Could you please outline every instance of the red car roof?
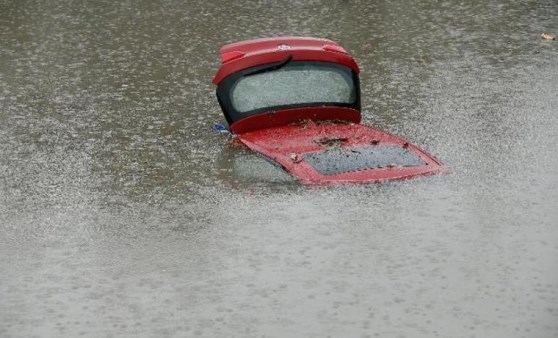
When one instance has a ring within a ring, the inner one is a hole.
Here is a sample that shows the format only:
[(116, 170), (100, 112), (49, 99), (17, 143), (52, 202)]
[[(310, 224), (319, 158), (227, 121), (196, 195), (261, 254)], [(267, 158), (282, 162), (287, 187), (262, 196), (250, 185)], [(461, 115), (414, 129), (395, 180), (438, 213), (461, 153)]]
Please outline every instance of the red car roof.
[(440, 173), (445, 170), (441, 162), (418, 147), (402, 139), (381, 130), (360, 124), (306, 121), (297, 125), (292, 124), (254, 130), (237, 136), (240, 141), (251, 149), (280, 164), (280, 166), (306, 184), (326, 184), (360, 182), (374, 182), (409, 178)]
[(294, 61), (319, 61), (330, 62), (344, 65), (350, 68), (358, 74), (359, 69), (355, 60), (340, 46), (335, 42), (331, 40), (305, 37), (279, 37), (277, 38), (267, 38), (243, 41), (230, 44), (223, 46), (220, 50), (221, 66), (214, 78), (213, 83), (218, 85), (221, 81), (230, 75), (241, 70), (252, 67), (265, 64), (280, 62), (290, 55), (292, 55)]

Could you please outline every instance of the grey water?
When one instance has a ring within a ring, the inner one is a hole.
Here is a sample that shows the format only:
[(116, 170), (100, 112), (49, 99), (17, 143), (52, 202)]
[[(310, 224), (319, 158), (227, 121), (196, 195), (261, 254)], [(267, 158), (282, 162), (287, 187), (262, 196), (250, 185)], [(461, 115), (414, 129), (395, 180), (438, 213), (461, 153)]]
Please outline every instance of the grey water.
[[(558, 5), (555, 0), (483, 1), (240, 0), (236, 1), (121, 0), (0, 0), (0, 337), (535, 337), (558, 338), (558, 42), (541, 40), (541, 32), (558, 34)], [(211, 131), (214, 123), (223, 122), (211, 80), (218, 67), (218, 48), (226, 43), (255, 37), (302, 35), (335, 39), (355, 57), (361, 67), (363, 121), (419, 144), (453, 169), (450, 174), (394, 183), (309, 187), (278, 176), (262, 162), (242, 162), (250, 154), (231, 148), (229, 135)], [(230, 152), (240, 155), (230, 162)]]

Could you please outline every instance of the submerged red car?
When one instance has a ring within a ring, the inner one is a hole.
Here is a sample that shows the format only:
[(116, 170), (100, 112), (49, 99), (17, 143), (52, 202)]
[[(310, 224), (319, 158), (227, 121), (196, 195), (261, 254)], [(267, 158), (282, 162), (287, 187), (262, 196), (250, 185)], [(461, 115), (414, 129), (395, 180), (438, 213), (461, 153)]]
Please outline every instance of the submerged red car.
[(217, 98), (231, 130), (241, 143), (276, 163), (305, 184), (323, 184), (353, 182), (371, 182), (410, 178), (438, 173), (444, 169), (441, 162), (415, 145), (384, 131), (361, 124), (361, 104), (358, 65), (352, 56), (334, 41), (307, 37), (282, 37), (251, 40), (225, 45), (220, 49), (221, 65), (213, 80), (217, 88)]

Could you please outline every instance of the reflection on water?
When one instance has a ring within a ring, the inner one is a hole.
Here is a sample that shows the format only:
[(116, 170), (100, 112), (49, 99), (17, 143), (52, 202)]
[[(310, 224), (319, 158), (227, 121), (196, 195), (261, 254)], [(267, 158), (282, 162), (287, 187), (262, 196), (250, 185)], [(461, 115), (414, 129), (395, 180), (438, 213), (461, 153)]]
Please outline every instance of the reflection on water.
[(279, 166), (276, 162), (250, 150), (240, 143), (229, 143), (222, 148), (218, 156), (215, 164), (219, 171), (218, 177), (222, 185), (239, 188), (244, 187), (252, 187), (260, 185), (268, 186), (277, 184), (284, 185), (294, 184), (296, 179)]
[[(557, 231), (558, 163), (553, 149), (557, 142), (558, 43), (540, 40), (541, 31), (556, 33), (556, 1), (352, 1), (122, 1), (0, 0), (0, 336), (268, 336), (551, 337), (558, 334), (558, 235)], [(218, 65), (217, 49), (223, 44), (244, 39), (281, 35), (307, 35), (335, 39), (355, 56), (361, 66), (364, 120), (419, 144), (454, 168), (455, 174), (409, 181), (361, 186), (303, 187), (263, 169), (261, 159), (227, 148), (228, 136), (211, 131), (211, 126), (222, 119), (211, 82)]]

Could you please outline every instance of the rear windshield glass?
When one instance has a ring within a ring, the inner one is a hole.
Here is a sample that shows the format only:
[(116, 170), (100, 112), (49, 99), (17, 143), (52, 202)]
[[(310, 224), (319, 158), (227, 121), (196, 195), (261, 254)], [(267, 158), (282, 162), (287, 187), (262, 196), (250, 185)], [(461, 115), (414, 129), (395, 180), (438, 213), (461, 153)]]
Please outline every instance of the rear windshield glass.
[(314, 62), (310, 63), (303, 62), (297, 63), (293, 62), (277, 70), (244, 76), (240, 78), (231, 90), (231, 102), (235, 110), (240, 113), (248, 112), (263, 108), (288, 105), (319, 103), (329, 103), (352, 104), (356, 99), (356, 90), (352, 74), (350, 69), (331, 64)]

